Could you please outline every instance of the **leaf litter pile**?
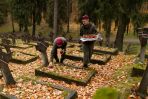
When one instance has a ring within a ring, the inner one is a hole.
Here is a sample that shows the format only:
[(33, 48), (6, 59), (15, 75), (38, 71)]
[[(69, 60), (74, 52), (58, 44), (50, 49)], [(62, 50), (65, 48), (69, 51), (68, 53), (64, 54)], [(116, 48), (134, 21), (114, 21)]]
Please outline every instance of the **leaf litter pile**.
[[(17, 79), (22, 77), (23, 76), (31, 78), (35, 78), (35, 80), (59, 85), (65, 87), (70, 88), (77, 91), (78, 95), (78, 99), (92, 99), (92, 97), (95, 92), (98, 88), (105, 87), (114, 87), (120, 85), (118, 84), (119, 80), (125, 82), (127, 78), (125, 77), (127, 76), (119, 75), (118, 75), (116, 79), (114, 79), (114, 75), (117, 70), (124, 68), (125, 65), (132, 64), (135, 56), (125, 55), (122, 53), (118, 53), (120, 54), (116, 56), (112, 56), (112, 60), (110, 61), (105, 65), (92, 64), (89, 66), (97, 71), (97, 73), (85, 87), (83, 86), (78, 86), (74, 83), (70, 84), (63, 82), (65, 81), (60, 81), (45, 77), (35, 77), (35, 69), (39, 68), (42, 64), (41, 62), (42, 62), (40, 58), (33, 62), (28, 64), (23, 65), (21, 64), (9, 63), (9, 68), (11, 69), (13, 77), (16, 79), (17, 83), (15, 87), (13, 88), (4, 87), (1, 91), (3, 93), (8, 93), (14, 95), (15, 95), (18, 97), (30, 97), (30, 99), (31, 99), (31, 96), (34, 95), (34, 97), (40, 97), (40, 94), (42, 97), (42, 99), (49, 99), (47, 98), (43, 98), (45, 96), (49, 94), (46, 94), (51, 92), (51, 94), (54, 98), (51, 97), (51, 99), (61, 99), (63, 98), (59, 95), (62, 93), (54, 89), (50, 89), (49, 91), (49, 88), (43, 85), (37, 84), (33, 85), (31, 81), (26, 82), (24, 81), (18, 81)], [(12, 49), (15, 51), (21, 51), (25, 53), (35, 54), (40, 55), (40, 53), (35, 50), (35, 47), (31, 47), (33, 48), (23, 49)], [(81, 63), (82, 65), (82, 61), (79, 62), (70, 60), (65, 60), (64, 62), (71, 64), (73, 64), (76, 66), (80, 66)], [(50, 58), (50, 52), (52, 47), (50, 45), (47, 50), (48, 58), (49, 60)], [(2, 78), (0, 81), (0, 85), (3, 86), (4, 84), (4, 82)], [(67, 74), (66, 73), (68, 74), (72, 71), (66, 71), (63, 73)], [(26, 57), (22, 55), (21, 57), (23, 58)], [(75, 74), (80, 72), (75, 72), (73, 71)], [(72, 48), (75, 50), (78, 48)], [(68, 50), (67, 48), (67, 52), (69, 52)], [(54, 92), (56, 93), (54, 96)], [(75, 54), (75, 56), (77, 52), (78, 53), (77, 51)], [(32, 94), (32, 95), (30, 94), (31, 92)], [(96, 58), (99, 59), (101, 58)]]

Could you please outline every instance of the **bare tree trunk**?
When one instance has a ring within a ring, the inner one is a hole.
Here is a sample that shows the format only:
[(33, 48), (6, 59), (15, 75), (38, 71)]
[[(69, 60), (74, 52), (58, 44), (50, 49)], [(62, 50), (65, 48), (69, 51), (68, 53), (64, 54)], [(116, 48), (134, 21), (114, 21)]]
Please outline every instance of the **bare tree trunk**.
[(33, 17), (33, 22), (32, 33), (32, 37), (36, 36), (35, 35), (36, 29), (36, 14), (35, 9), (34, 7), (33, 15), (32, 19)]
[(118, 25), (119, 22), (118, 21), (120, 20), (116, 19), (115, 21), (115, 25), (114, 30), (115, 32), (117, 28), (119, 24)]
[(128, 18), (127, 18), (126, 14), (121, 14), (120, 18), (119, 19), (119, 24), (117, 33), (115, 41), (115, 47), (118, 48), (119, 51), (122, 51), (123, 49), (123, 43), (124, 35), (126, 28), (126, 23), (128, 22), (126, 22)]
[(105, 26), (106, 35), (105, 33), (106, 39), (106, 46), (109, 47), (110, 47), (110, 40), (111, 28), (111, 20), (109, 18), (107, 21), (106, 19)]
[(70, 19), (69, 21), (70, 17), (70, 2), (71, 1), (67, 0), (67, 33), (69, 33), (69, 25)]
[(101, 31), (102, 26), (101, 23), (101, 19), (98, 20), (99, 31)]
[(126, 31), (128, 36), (129, 31), (130, 19), (128, 19), (127, 22)]
[(15, 32), (14, 23), (13, 15), (11, 15), (12, 27), (12, 32), (14, 33)]
[(54, 40), (57, 36), (58, 28), (58, 0), (54, 0), (54, 20), (53, 23), (54, 21), (53, 26)]
[(25, 23), (24, 32), (28, 32), (29, 30), (28, 29), (28, 25), (26, 24)]
[(22, 25), (23, 24), (19, 23), (19, 30), (21, 33), (22, 29)]

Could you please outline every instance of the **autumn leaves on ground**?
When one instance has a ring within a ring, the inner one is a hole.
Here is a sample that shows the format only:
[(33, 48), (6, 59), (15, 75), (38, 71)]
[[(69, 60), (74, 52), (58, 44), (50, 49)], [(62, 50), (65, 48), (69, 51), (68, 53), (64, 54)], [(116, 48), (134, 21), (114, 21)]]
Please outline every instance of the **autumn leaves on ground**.
[[(5, 93), (9, 94), (14, 95), (19, 98), (24, 99), (28, 98), (33, 99), (60, 99), (64, 98), (62, 91), (55, 89), (52, 88), (41, 84), (33, 83), (33, 81), (39, 81), (62, 86), (77, 91), (78, 95), (78, 99), (92, 99), (92, 97), (96, 91), (98, 89), (104, 87), (109, 87), (113, 88), (122, 93), (126, 88), (130, 88), (133, 84), (137, 83), (141, 80), (134, 80), (137, 78), (133, 78), (129, 76), (132, 68), (132, 65), (134, 62), (136, 55), (126, 55), (125, 56), (123, 52), (117, 55), (113, 56), (112, 54), (111, 59), (106, 65), (90, 64), (89, 68), (95, 69), (97, 72), (87, 85), (88, 86), (83, 86), (77, 85), (74, 83), (70, 83), (70, 84), (63, 81), (55, 80), (47, 77), (43, 77), (35, 76), (35, 69), (41, 67), (42, 62), (40, 58), (39, 57), (36, 61), (26, 64), (22, 65), (22, 64), (11, 63), (10, 61), (9, 66), (16, 81), (16, 86), (12, 87), (13, 88), (5, 86), (4, 81), (5, 80), (1, 79), (1, 88), (2, 86), (1, 92), (5, 94)], [(84, 75), (88, 73), (83, 73), (86, 71), (72, 71), (64, 69), (61, 72), (62, 74), (67, 75), (71, 75), (71, 71), (72, 72), (74, 73), (72, 75), (79, 79), (84, 78), (80, 76), (86, 76)], [(36, 51), (35, 47), (30, 47), (32, 48), (22, 49), (11, 49), (14, 51), (19, 52), (17, 51), (31, 54), (38, 55), (40, 56), (40, 52)], [(70, 64), (74, 64), (75, 66), (82, 67), (82, 61), (75, 61), (66, 59), (63, 63)], [(67, 48), (67, 53), (76, 52), (78, 48), (74, 47), (72, 48)], [(48, 57), (49, 58), (50, 57), (50, 53), (52, 46), (49, 46), (47, 51)], [(18, 54), (17, 56), (21, 57), (21, 59), (27, 59), (28, 57), (24, 55), (19, 56)], [(96, 55), (95, 59), (99, 59), (101, 57), (97, 57), (97, 55)], [(48, 68), (51, 69), (53, 68)]]

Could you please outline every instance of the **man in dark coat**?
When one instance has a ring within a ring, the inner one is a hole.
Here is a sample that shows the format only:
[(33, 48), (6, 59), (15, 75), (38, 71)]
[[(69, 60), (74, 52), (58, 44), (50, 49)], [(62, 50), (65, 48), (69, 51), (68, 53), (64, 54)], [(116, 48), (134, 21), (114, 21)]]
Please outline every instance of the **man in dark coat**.
[[(82, 25), (80, 29), (80, 34), (81, 38), (88, 38), (86, 37), (90, 38), (88, 37), (93, 38), (97, 33), (97, 31), (94, 25), (89, 22), (89, 17), (86, 15), (85, 14), (82, 18)], [(89, 41), (90, 40), (86, 41), (81, 40), (81, 41), (83, 44), (83, 50), (84, 54), (83, 63), (83, 67), (87, 67), (86, 68), (88, 67), (88, 63), (90, 62), (91, 57), (93, 53), (94, 44), (95, 40)]]
[[(53, 45), (53, 47), (51, 51), (51, 55), (50, 59), (51, 63), (53, 63), (53, 59), (55, 59), (57, 63), (58, 62), (63, 63), (63, 61), (65, 58), (66, 48), (67, 44), (67, 40), (63, 37), (58, 37), (54, 40)], [(63, 49), (60, 51), (61, 56), (60, 61), (57, 54), (57, 49), (59, 49), (59, 48)]]

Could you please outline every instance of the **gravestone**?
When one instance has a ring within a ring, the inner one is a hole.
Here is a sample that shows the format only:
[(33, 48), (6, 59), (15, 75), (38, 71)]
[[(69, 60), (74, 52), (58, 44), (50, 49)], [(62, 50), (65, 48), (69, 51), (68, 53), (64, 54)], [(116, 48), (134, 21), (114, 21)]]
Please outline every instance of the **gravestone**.
[(30, 43), (30, 39), (31, 37), (29, 33), (24, 32), (22, 35), (22, 41), (24, 41), (26, 43)]
[(11, 85), (16, 83), (14, 79), (8, 66), (8, 64), (11, 58), (11, 55), (3, 52), (2, 51), (1, 47), (0, 49), (0, 69), (4, 78), (6, 85)]
[(3, 38), (2, 40), (2, 44), (6, 50), (7, 53), (10, 54), (10, 55), (12, 59), (12, 53), (10, 49), (10, 47), (11, 41), (7, 39)]
[(141, 47), (140, 52), (140, 61), (143, 62), (144, 62), (145, 58), (145, 54), (147, 42), (148, 36), (148, 28), (138, 28), (138, 30), (137, 30), (140, 42)]
[(47, 52), (46, 51), (49, 46), (49, 44), (43, 40), (45, 39), (41, 37), (39, 37), (37, 42), (36, 49), (38, 51), (41, 53), (41, 58), (43, 62), (43, 66), (48, 66), (49, 63), (48, 60)]
[(16, 36), (14, 32), (13, 31), (10, 35), (10, 37), (12, 40), (12, 44), (15, 45), (16, 43)]
[(147, 66), (142, 79), (138, 90), (138, 94), (140, 95), (142, 99), (145, 99), (146, 96), (148, 96), (148, 63)]

